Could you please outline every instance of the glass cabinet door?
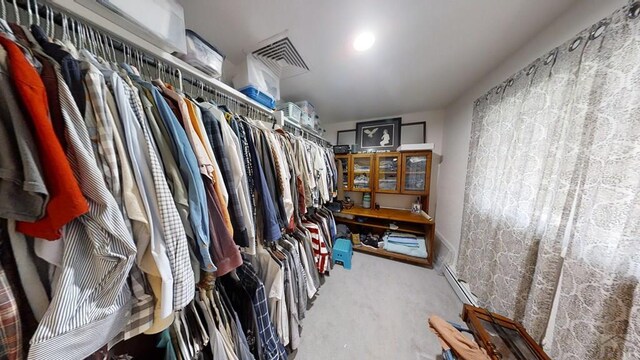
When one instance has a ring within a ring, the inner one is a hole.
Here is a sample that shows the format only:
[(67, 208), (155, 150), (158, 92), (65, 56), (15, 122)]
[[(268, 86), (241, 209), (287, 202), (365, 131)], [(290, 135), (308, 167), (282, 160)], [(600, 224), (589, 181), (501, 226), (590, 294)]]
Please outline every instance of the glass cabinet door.
[(428, 173), (430, 168), (430, 154), (425, 152), (419, 153), (406, 153), (402, 155), (403, 163), (403, 171), (401, 191), (402, 193), (411, 194), (427, 194), (429, 189), (427, 179), (429, 175)]
[(377, 172), (376, 185), (376, 189), (378, 192), (391, 193), (398, 193), (400, 189), (399, 187), (400, 183), (399, 178), (399, 167), (400, 155), (397, 153), (386, 153), (376, 155), (376, 168)]
[(348, 155), (336, 155), (336, 159), (341, 160), (342, 168), (337, 170), (342, 172), (342, 183), (343, 189), (347, 191), (351, 189), (350, 182), (350, 171), (349, 173), (350, 165), (350, 156)]
[(371, 191), (372, 180), (372, 165), (373, 155), (352, 155), (352, 165), (353, 169), (352, 174), (353, 179), (352, 182), (352, 191), (364, 191), (368, 192)]

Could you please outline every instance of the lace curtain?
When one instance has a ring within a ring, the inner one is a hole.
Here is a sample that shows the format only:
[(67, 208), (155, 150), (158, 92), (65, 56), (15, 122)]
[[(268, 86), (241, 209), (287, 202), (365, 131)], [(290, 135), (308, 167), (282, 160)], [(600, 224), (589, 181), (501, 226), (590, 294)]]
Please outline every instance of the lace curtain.
[(485, 307), (521, 321), (536, 340), (542, 341), (548, 354), (555, 359), (639, 359), (640, 353), (640, 151), (640, 2), (627, 6), (541, 58), (476, 101), (472, 127), (458, 270)]

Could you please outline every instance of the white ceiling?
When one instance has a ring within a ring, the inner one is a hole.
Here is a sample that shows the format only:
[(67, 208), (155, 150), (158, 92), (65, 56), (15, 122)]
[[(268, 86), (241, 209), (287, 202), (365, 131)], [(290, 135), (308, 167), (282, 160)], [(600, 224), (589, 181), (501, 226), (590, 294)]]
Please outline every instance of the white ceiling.
[[(178, 0), (184, 7), (187, 26), (200, 34), (227, 55), (227, 61), (238, 65), (244, 57), (243, 50), (250, 50), (261, 41), (286, 30), (290, 38), (311, 70), (309, 73), (281, 81), (282, 98), (295, 101), (307, 99), (314, 103), (323, 123), (371, 118), (443, 108), (563, 12), (574, 0), (276, 0)], [(353, 37), (362, 30), (371, 30), (376, 36), (376, 42), (370, 50), (358, 54), (352, 47)]]

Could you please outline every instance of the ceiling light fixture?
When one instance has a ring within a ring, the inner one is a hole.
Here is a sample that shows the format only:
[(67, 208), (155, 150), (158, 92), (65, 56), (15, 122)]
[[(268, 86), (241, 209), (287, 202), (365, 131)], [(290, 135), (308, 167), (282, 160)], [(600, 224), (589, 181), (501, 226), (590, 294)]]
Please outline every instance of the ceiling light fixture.
[(375, 41), (375, 36), (370, 32), (365, 32), (361, 33), (356, 37), (354, 41), (353, 46), (356, 51), (363, 51), (367, 50), (372, 47)]

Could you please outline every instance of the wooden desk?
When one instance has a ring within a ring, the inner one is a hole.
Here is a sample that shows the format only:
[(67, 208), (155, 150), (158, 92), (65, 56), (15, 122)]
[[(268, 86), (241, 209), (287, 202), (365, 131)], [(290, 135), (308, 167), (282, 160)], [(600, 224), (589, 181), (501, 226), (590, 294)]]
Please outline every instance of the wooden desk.
[(433, 268), (433, 257), (435, 233), (435, 222), (426, 218), (419, 214), (412, 213), (408, 210), (388, 209), (384, 208), (377, 210), (358, 207), (350, 209), (344, 209), (341, 213), (364, 219), (362, 222), (355, 219), (346, 219), (335, 215), (336, 222), (345, 224), (358, 226), (380, 230), (391, 230), (389, 224), (393, 222), (399, 227), (393, 231), (412, 233), (425, 236), (427, 251), (427, 259), (420, 258), (392, 252), (379, 248), (374, 248), (366, 246), (354, 246), (352, 250), (405, 262), (429, 268)]

